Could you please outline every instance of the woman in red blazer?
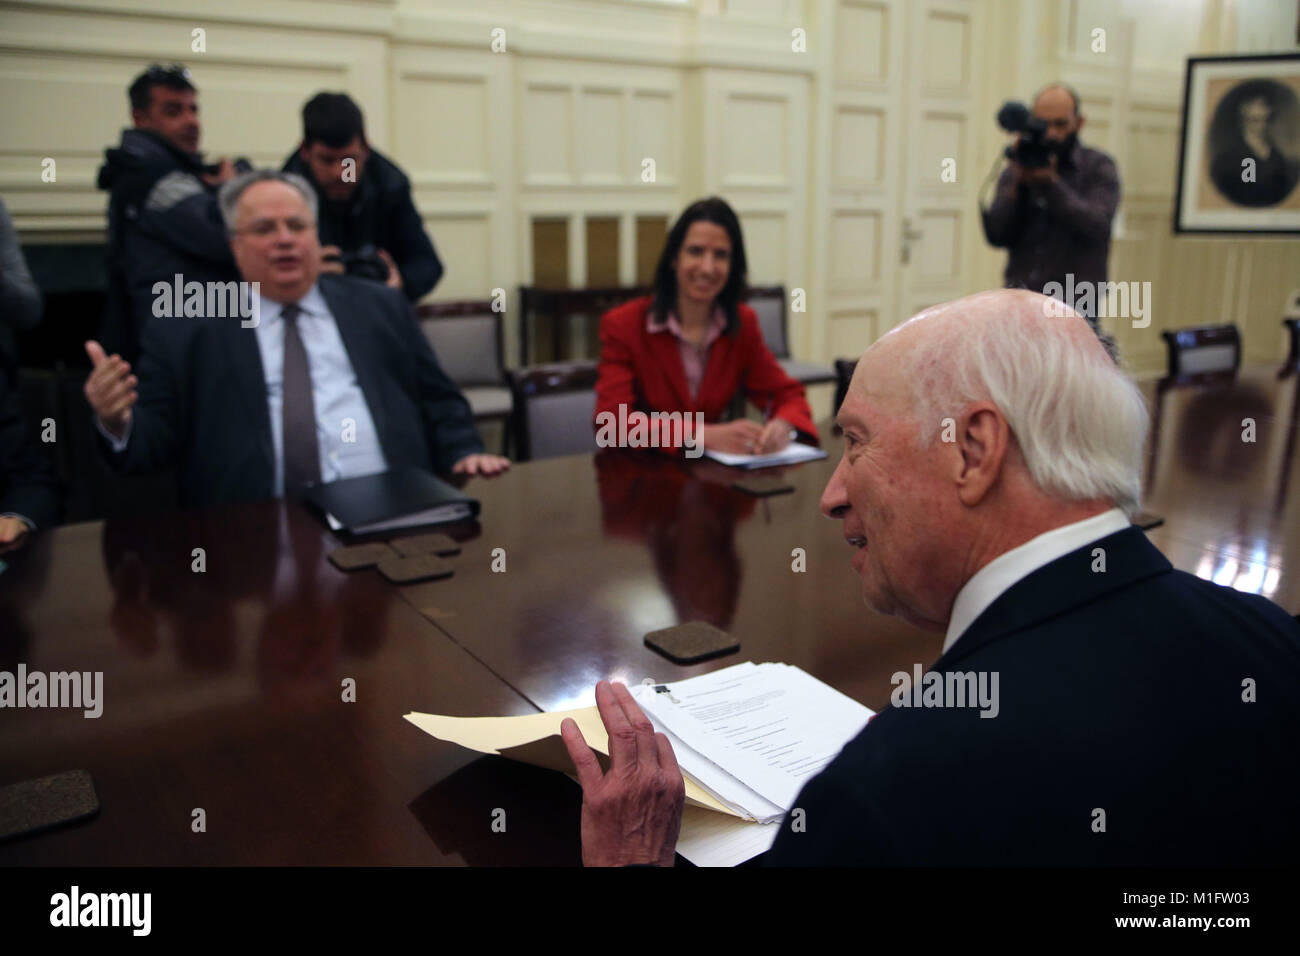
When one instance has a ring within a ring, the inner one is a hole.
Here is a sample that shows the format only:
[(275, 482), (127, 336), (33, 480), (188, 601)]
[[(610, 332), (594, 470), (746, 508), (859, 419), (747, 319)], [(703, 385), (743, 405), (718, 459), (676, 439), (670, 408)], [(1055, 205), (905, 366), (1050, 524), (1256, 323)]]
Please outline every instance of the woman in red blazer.
[[(656, 271), (653, 293), (607, 312), (600, 323), (601, 352), (596, 393), (596, 427), (625, 405), (625, 412), (703, 412), (703, 447), (734, 453), (765, 453), (783, 449), (795, 434), (811, 444), (819, 441), (802, 385), (784, 373), (764, 343), (755, 312), (740, 302), (746, 287), (747, 264), (739, 220), (726, 202), (716, 197), (695, 202), (685, 210), (668, 235)], [(745, 419), (724, 423), (720, 421), (740, 388), (757, 407), (765, 410), (765, 425)]]

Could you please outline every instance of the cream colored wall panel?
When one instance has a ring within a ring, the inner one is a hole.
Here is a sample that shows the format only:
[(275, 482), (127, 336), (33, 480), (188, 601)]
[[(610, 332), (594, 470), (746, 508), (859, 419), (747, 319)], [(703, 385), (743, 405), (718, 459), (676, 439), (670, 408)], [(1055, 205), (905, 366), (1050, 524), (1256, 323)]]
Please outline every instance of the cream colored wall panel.
[[(1116, 144), (1113, 126), (1108, 119), (1096, 118), (1089, 113), (1086, 102), (1084, 108), (1084, 114), (1087, 118), (1084, 128), (1079, 133), (1080, 140), (1084, 145), (1101, 150), (1115, 158)], [(1120, 170), (1121, 182), (1121, 188), (1125, 185), (1123, 181), (1123, 170)]]
[(870, 346), (879, 336), (877, 329), (879, 317), (875, 310), (863, 309), (861, 310), (836, 310), (830, 314), (827, 338), (828, 346), (832, 355), (839, 358), (856, 358)]
[(883, 3), (864, 2), (860, 0), (847, 0), (839, 5), (837, 27), (835, 33), (835, 68), (837, 81), (844, 84), (872, 86), (882, 83), (889, 73), (890, 39), (892, 26), (889, 6)]
[(960, 91), (968, 84), (971, 74), (971, 25), (969, 17), (954, 12), (930, 10), (924, 20), (924, 85), (926, 93), (939, 94)]
[(1285, 355), (1281, 322), (1290, 291), (1300, 286), (1300, 242), (1282, 240), (1256, 241), (1243, 249), (1243, 267), (1238, 320), (1242, 325), (1246, 361), (1266, 363), (1280, 362)]
[(918, 224), (923, 235), (915, 246), (914, 255), (918, 281), (934, 280), (939, 281), (951, 281), (960, 275), (960, 233), (963, 215), (956, 211), (937, 211), (931, 210), (920, 213)]
[(628, 101), (629, 114), (627, 123), (629, 151), (626, 161), (632, 179), (639, 183), (645, 159), (655, 159), (656, 181), (662, 184), (674, 184), (681, 174), (677, 168), (677, 151), (678, 131), (681, 125), (680, 103), (672, 94), (660, 91), (637, 90)]
[(830, 279), (832, 293), (868, 290), (881, 279), (881, 214), (873, 211), (852, 212), (838, 209), (832, 216), (831, 262)]
[(527, 185), (565, 184), (573, 181), (573, 125), (571, 92), (569, 88), (539, 85), (526, 86), (521, 107), (523, 118), (522, 148), (520, 158), (523, 164), (523, 180)]
[(460, 215), (425, 215), (424, 220), (425, 228), (433, 239), (446, 271), (437, 288), (437, 299), (486, 299), (491, 297), (491, 290), (496, 287), (505, 288), (508, 294), (513, 295), (514, 275), (494, 272), (490, 223), (487, 216), (464, 214)]
[(749, 266), (748, 277), (751, 284), (784, 284), (788, 278), (787, 222), (785, 214), (768, 212), (744, 211), (736, 209), (741, 221)]
[(398, 123), (395, 140), (395, 154), (401, 157), (414, 181), (424, 184), (452, 182), (487, 183), (493, 178), (490, 166), (490, 122), (506, 122), (499, 109), (494, 109), (486, 77), (420, 74), (403, 70), (398, 76), (395, 93), (395, 113), (412, 121)]
[(724, 129), (723, 138), (724, 147), (722, 183), (724, 187), (745, 186), (789, 186), (791, 174), (789, 156), (791, 125), (789, 100), (779, 97), (733, 93), (726, 98), (723, 108)]
[[(194, 70), (195, 80), (200, 87), (200, 102), (204, 123), (204, 150), (215, 155), (246, 156), (257, 165), (280, 166), (287, 154), (302, 140), (301, 110), (303, 103), (313, 94), (322, 90), (347, 90), (348, 78), (345, 68), (300, 64), (216, 64), (206, 62)], [(386, 101), (372, 102), (354, 94), (368, 121), (372, 110), (382, 115), (387, 113)]]
[(885, 165), (883, 133), (885, 118), (882, 110), (868, 107), (839, 105), (832, 114), (833, 136), (832, 183), (835, 188), (852, 189), (878, 185), (883, 178)]
[(1177, 111), (1135, 107), (1132, 112), (1132, 119), (1127, 128), (1128, 138), (1126, 153), (1128, 169), (1128, 183), (1121, 180), (1135, 196), (1156, 197), (1172, 197), (1174, 190), (1174, 178), (1178, 160), (1180, 120)]
[(736, 15), (747, 18), (756, 19), (773, 19), (784, 17), (793, 12), (791, 8), (797, 5), (788, 0), (729, 0), (726, 6), (727, 15)]
[(121, 58), (79, 53), (35, 56), (30, 54), (7, 51), (0, 52), (0, 86), (5, 92), (0, 98), (0, 121), (3, 125), (7, 150), (23, 149), (30, 157), (38, 153), (49, 156), (102, 155), (103, 146), (116, 140), (123, 126), (130, 125), (126, 91), (134, 64)]
[(626, 182), (631, 171), (625, 163), (623, 143), (623, 96), (619, 90), (583, 88), (578, 92), (576, 126), (578, 174), (580, 182), (612, 184)]
[(967, 166), (969, 155), (966, 150), (966, 118), (961, 114), (946, 112), (926, 111), (921, 118), (919, 134), (921, 138), (920, 167), (916, 172), (922, 186), (946, 186), (941, 177), (945, 159), (955, 159), (958, 181), (964, 173), (967, 177), (976, 173)]

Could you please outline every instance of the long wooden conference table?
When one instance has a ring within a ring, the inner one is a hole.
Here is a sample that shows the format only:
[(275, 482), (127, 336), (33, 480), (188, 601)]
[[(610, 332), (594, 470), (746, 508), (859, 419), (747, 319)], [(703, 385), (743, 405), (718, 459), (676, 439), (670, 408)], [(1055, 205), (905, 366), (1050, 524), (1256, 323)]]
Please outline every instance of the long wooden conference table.
[[(329, 551), (346, 544), (299, 504), (276, 501), (62, 527), (40, 536), (0, 574), (0, 670), (103, 672), (102, 715), (92, 719), (73, 709), (0, 710), (0, 785), (80, 768), (91, 773), (102, 809), (92, 819), (0, 843), (0, 865), (578, 864), (580, 790), (563, 775), (473, 753), (429, 737), (402, 718), (411, 710), (465, 716), (513, 715), (590, 705), (596, 680), (679, 679), (746, 660), (792, 663), (876, 710), (887, 703), (891, 673), (937, 659), (942, 639), (865, 609), (838, 523), (819, 516), (818, 503), (835, 458), (790, 469), (781, 478), (794, 492), (758, 499), (730, 487), (740, 474), (706, 462), (678, 463), (650, 453), (610, 452), (517, 465), (499, 479), (471, 479), (465, 489), (483, 503), (478, 521), (445, 529), (462, 544), (450, 579), (398, 587), (373, 569), (344, 573), (328, 562)], [(690, 620), (707, 620), (739, 638), (740, 653), (692, 666), (676, 666), (644, 645), (645, 633)]]

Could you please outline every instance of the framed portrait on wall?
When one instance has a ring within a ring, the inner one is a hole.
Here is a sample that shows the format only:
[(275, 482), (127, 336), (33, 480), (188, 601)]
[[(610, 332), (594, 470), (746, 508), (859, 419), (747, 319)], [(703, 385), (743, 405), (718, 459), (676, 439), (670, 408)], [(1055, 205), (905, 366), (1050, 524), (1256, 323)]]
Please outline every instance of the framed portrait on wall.
[(1182, 134), (1174, 222), (1175, 233), (1300, 234), (1300, 53), (1292, 54), (1189, 58), (1186, 71)]

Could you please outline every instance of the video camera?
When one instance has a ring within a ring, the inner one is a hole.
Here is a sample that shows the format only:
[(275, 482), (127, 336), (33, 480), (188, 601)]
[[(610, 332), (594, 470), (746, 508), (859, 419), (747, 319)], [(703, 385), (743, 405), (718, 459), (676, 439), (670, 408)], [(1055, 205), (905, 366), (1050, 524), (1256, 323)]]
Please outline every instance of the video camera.
[(1050, 165), (1050, 157), (1059, 151), (1059, 144), (1046, 138), (1047, 125), (1045, 121), (1032, 115), (1028, 107), (1017, 101), (1006, 101), (998, 112), (996, 120), (1005, 131), (1020, 134), (1018, 141), (1008, 146), (1005, 151), (1006, 158), (1027, 169), (1042, 168)]

